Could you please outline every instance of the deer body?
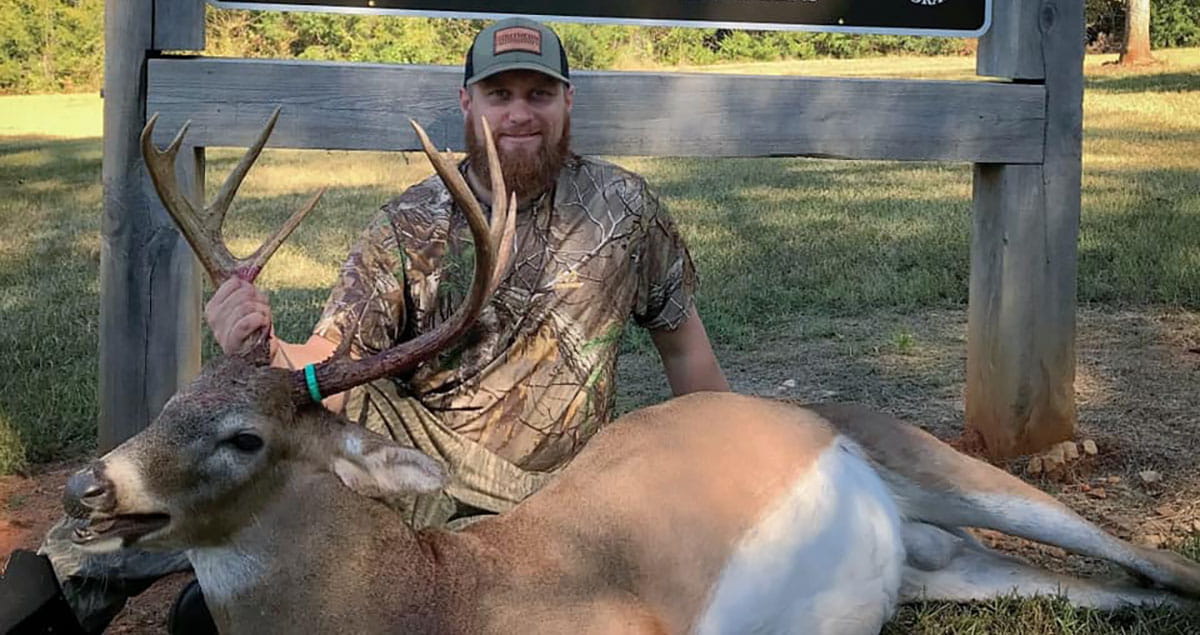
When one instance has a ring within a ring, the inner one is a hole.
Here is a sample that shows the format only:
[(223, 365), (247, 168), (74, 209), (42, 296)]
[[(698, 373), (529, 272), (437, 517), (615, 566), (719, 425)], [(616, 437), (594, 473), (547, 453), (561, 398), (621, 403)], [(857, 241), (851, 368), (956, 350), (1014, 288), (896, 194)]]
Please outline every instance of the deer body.
[[(964, 456), (924, 432), (863, 408), (843, 406), (802, 407), (726, 393), (698, 393), (628, 414), (602, 430), (557, 478), (508, 513), (480, 521), (459, 532), (411, 530), (381, 498), (408, 492), (432, 492), (445, 482), (438, 464), (418, 452), (398, 447), (313, 405), (291, 409), (287, 373), (230, 359), (218, 363), (168, 403), (158, 421), (83, 473), (92, 485), (73, 484), (73, 489), (105, 498), (96, 525), (111, 535), (106, 520), (161, 514), (171, 521), (147, 533), (116, 535), (143, 548), (186, 547), (215, 618), (224, 632), (587, 633), (875, 633), (902, 601), (922, 598), (979, 599), (1002, 594), (1064, 594), (1078, 604), (1108, 608), (1141, 603), (1189, 603), (1166, 590), (1102, 584), (1049, 573), (989, 551), (960, 531), (962, 525), (994, 528), (1116, 561), (1175, 591), (1200, 596), (1200, 566), (1171, 553), (1135, 547), (1101, 531), (1038, 490), (994, 467)], [(222, 441), (250, 431), (265, 440), (256, 453), (222, 446)], [(115, 541), (84, 535), (80, 541), (97, 549), (114, 548)]]
[[(879, 478), (823, 420), (797, 408), (733, 395), (698, 395), (629, 415), (601, 432), (558, 479), (511, 512), (481, 521), (458, 533), (435, 530), (413, 532), (383, 502), (350, 493), (333, 472), (312, 469), (329, 459), (291, 460), (277, 468), (278, 489), (263, 499), (269, 501), (222, 545), (188, 550), (211, 611), (226, 632), (281, 632), (280, 616), (293, 615), (306, 632), (376, 632), (385, 624), (407, 633), (620, 633), (747, 632), (766, 625), (769, 632), (876, 633), (898, 600), (903, 552), (896, 509)], [(853, 620), (854, 627), (836, 620), (822, 628), (823, 615)], [(676, 499), (670, 492), (694, 491), (698, 495)], [(307, 416), (333, 418), (314, 408)]]

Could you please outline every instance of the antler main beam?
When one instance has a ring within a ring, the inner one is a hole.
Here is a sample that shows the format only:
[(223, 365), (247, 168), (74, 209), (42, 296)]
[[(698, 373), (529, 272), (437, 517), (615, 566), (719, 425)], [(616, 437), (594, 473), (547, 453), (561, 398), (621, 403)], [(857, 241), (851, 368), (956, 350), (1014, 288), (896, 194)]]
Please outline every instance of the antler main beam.
[(185, 123), (165, 150), (157, 149), (152, 140), (157, 114), (151, 117), (144, 128), (140, 138), (143, 157), (155, 188), (166, 209), (190, 245), (215, 286), (234, 276), (253, 282), (273, 254), (318, 202), (326, 189), (319, 190), (308, 203), (293, 214), (282, 227), (247, 258), (234, 258), (223, 240), (221, 228), (232, 201), (250, 168), (258, 157), (272, 131), (280, 113), (278, 106), (256, 140), (226, 179), (212, 203), (200, 213), (180, 188), (176, 175), (175, 160), (191, 121)]
[(507, 270), (510, 262), (515, 224), (516, 196), (507, 194), (496, 148), (486, 119), (482, 119), (490, 172), (493, 205), (490, 225), (480, 205), (463, 176), (449, 160), (437, 151), (420, 125), (409, 119), (420, 140), (426, 154), (454, 200), (465, 213), (475, 246), (475, 268), (472, 286), (467, 298), (450, 318), (434, 329), (372, 356), (356, 360), (347, 355), (348, 341), (343, 340), (334, 357), (313, 367), (311, 379), (303, 370), (293, 374), (293, 397), (297, 403), (311, 403), (314, 386), (322, 397), (330, 396), (381, 377), (406, 371), (432, 356), (462, 336), (471, 326)]

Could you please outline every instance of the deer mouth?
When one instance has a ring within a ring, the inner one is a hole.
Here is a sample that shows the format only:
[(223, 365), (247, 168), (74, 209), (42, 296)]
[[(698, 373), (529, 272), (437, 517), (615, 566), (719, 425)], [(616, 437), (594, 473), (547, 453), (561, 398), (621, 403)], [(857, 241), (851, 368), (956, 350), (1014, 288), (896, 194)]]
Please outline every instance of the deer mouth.
[(84, 545), (118, 537), (124, 546), (128, 546), (142, 538), (167, 526), (172, 518), (166, 513), (151, 513), (149, 514), (130, 514), (110, 516), (93, 517), (87, 525), (76, 528), (71, 540), (77, 544)]

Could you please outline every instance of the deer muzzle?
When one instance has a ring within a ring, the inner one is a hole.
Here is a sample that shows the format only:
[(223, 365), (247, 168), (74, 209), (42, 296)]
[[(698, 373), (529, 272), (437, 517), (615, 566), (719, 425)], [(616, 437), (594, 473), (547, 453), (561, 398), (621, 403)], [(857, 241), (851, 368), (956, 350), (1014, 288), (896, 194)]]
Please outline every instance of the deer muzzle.
[(102, 513), (111, 512), (115, 505), (114, 484), (103, 475), (103, 463), (95, 462), (77, 472), (68, 479), (64, 493), (64, 508), (68, 516), (76, 518), (85, 518), (96, 512)]
[(63, 506), (68, 516), (84, 522), (76, 528), (72, 540), (78, 544), (96, 546), (106, 550), (130, 545), (143, 537), (167, 526), (170, 522), (170, 515), (150, 510), (122, 510), (116, 484), (108, 475), (107, 467), (104, 461), (98, 461), (77, 472), (68, 479), (64, 493)]

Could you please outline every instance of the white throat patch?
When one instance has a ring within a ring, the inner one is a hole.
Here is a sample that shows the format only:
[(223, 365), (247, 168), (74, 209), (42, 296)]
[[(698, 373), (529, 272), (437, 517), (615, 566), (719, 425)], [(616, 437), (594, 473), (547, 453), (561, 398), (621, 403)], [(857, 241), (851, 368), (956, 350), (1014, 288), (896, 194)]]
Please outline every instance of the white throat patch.
[(266, 571), (266, 565), (254, 554), (245, 552), (232, 547), (214, 547), (187, 550), (187, 556), (193, 567), (206, 601), (215, 606), (231, 602), (260, 583)]

